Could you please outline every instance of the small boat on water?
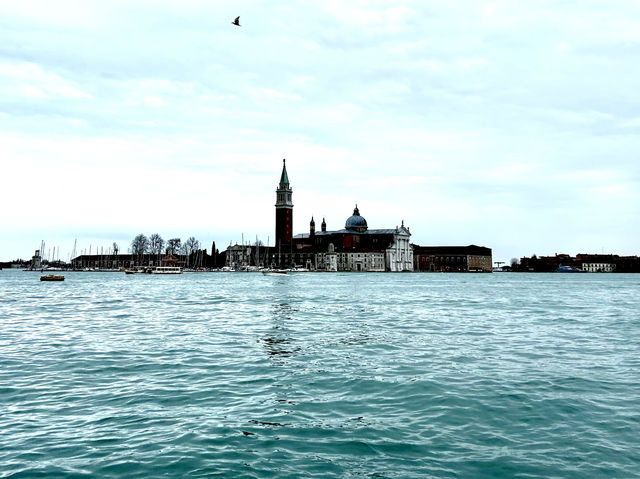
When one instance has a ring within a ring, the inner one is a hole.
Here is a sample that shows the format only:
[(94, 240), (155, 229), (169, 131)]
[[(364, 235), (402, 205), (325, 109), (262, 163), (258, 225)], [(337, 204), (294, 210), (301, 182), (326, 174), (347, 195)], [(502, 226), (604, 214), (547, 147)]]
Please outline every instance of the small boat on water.
[(40, 281), (64, 281), (64, 276), (60, 275), (56, 275), (50, 274), (49, 275), (45, 275), (40, 277)]
[(125, 274), (144, 274), (149, 272), (151, 272), (146, 269), (141, 267), (137, 268), (131, 269), (125, 269)]
[(570, 266), (565, 266), (561, 265), (557, 268), (557, 272), (562, 273), (582, 273), (586, 272), (585, 270), (578, 268), (577, 268)]
[(262, 271), (263, 275), (279, 276), (288, 274), (289, 272), (288, 270), (284, 270), (268, 269), (270, 270), (266, 270)]

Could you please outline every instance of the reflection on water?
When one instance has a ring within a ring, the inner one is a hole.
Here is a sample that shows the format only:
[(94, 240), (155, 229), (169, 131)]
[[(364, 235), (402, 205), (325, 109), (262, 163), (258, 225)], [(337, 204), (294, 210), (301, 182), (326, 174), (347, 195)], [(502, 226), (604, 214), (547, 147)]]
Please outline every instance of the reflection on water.
[(275, 323), (281, 325), (286, 321), (292, 319), (292, 315), (294, 311), (289, 303), (283, 302), (284, 303), (274, 304), (273, 307), (273, 313), (272, 315)]
[(269, 333), (260, 339), (270, 357), (281, 358), (288, 358), (300, 350), (300, 346), (293, 346), (294, 341), (290, 336), (291, 333), (286, 323), (291, 320), (294, 310), (289, 303), (278, 303), (273, 305), (272, 318), (273, 325)]
[(288, 338), (284, 337), (270, 336), (266, 336), (261, 339), (262, 343), (264, 344), (268, 354), (272, 356), (287, 358), (291, 356), (301, 349), (298, 347), (292, 347), (292, 341)]

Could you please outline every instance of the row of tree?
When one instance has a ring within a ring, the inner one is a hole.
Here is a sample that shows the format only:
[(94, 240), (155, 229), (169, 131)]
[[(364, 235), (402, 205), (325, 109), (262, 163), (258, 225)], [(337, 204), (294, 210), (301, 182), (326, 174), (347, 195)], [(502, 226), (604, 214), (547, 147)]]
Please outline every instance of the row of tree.
[(180, 238), (172, 238), (166, 241), (156, 232), (148, 237), (141, 233), (134, 238), (131, 243), (131, 250), (132, 254), (154, 254), (159, 255), (163, 253), (168, 254), (177, 254), (190, 255), (200, 249), (200, 243), (194, 236), (190, 237), (183, 243)]

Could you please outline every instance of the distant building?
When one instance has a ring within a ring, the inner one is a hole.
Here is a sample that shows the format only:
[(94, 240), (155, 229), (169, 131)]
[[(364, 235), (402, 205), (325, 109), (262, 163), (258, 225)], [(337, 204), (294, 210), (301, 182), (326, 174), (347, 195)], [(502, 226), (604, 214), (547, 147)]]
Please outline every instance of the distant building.
[(292, 190), (284, 159), (279, 183), (276, 193), (276, 205), (275, 244), (272, 248), (262, 247), (262, 255), (256, 246), (230, 246), (227, 251), (227, 265), (236, 269), (255, 265), (260, 266), (265, 265), (279, 267), (302, 267), (317, 271), (413, 271), (413, 253), (409, 242), (410, 234), (409, 229), (404, 226), (381, 230), (369, 230), (365, 218), (360, 215), (357, 205), (341, 230), (327, 231), (326, 221), (323, 217), (321, 231), (316, 231), (314, 217), (311, 218), (309, 233), (293, 236), (293, 211)]
[(540, 272), (555, 272), (561, 266), (568, 266), (578, 268), (581, 266), (576, 260), (576, 259), (567, 254), (559, 254), (557, 253), (553, 256), (544, 256), (538, 257), (534, 254), (531, 258), (525, 257), (521, 258), (519, 264), (515, 270), (519, 271)]
[(229, 267), (233, 269), (240, 269), (246, 266), (252, 265), (250, 260), (251, 254), (251, 246), (247, 245), (239, 245), (231, 245), (227, 248), (227, 252), (225, 266)]
[(35, 269), (35, 270), (43, 268), (42, 267), (42, 258), (40, 255), (40, 250), (35, 250), (35, 254), (32, 257), (31, 262), (30, 269)]
[(486, 247), (473, 245), (465, 246), (425, 246), (413, 245), (414, 257), (414, 268), (416, 271), (429, 272), (492, 272), (492, 250)]
[(582, 263), (582, 269), (587, 272), (605, 272), (610, 273), (615, 271), (615, 263)]
[(616, 266), (615, 271), (617, 273), (640, 273), (640, 258), (637, 256), (623, 256), (616, 258), (615, 263)]
[(302, 254), (306, 252), (313, 256), (308, 259), (312, 269), (324, 271), (413, 271), (413, 252), (410, 242), (411, 233), (404, 223), (399, 227), (384, 229), (369, 229), (366, 219), (360, 215), (357, 204), (352, 215), (346, 220), (344, 229), (327, 232), (325, 218), (320, 232), (315, 232), (315, 221), (311, 218), (309, 234), (298, 234), (293, 239), (295, 250)]
[(252, 245), (248, 244), (242, 245), (237, 244), (228, 246), (226, 251), (222, 253), (226, 256), (223, 265), (234, 270), (245, 270), (251, 268), (266, 268), (276, 263), (275, 254), (276, 249), (272, 246), (265, 246), (258, 242)]
[(513, 271), (532, 272), (556, 272), (560, 266), (568, 266), (590, 272), (594, 273), (601, 272), (636, 273), (640, 272), (640, 259), (636, 256), (622, 256), (607, 254), (579, 254), (573, 257), (568, 254), (556, 254), (553, 256), (540, 256), (524, 257), (520, 259), (520, 263), (514, 266)]
[(102, 255), (98, 254), (90, 255), (81, 255), (76, 257), (71, 260), (71, 268), (79, 270), (87, 269), (102, 270), (115, 270), (140, 266), (148, 267), (165, 266), (176, 266), (194, 268), (213, 268), (217, 261), (215, 255), (212, 256), (208, 254), (206, 249), (195, 251), (189, 255), (175, 254), (114, 254)]
[(264, 267), (276, 267), (280, 268), (301, 267), (316, 271), (390, 272), (413, 271), (492, 272), (492, 253), (490, 248), (472, 245), (468, 246), (417, 246), (410, 243), (411, 232), (404, 222), (394, 228), (378, 229), (369, 229), (367, 221), (361, 214), (357, 204), (345, 223), (343, 229), (327, 230), (326, 218), (322, 219), (320, 232), (316, 230), (315, 218), (311, 217), (308, 233), (293, 235), (293, 210), (292, 191), (284, 159), (279, 183), (276, 190), (275, 217), (275, 244), (272, 248), (259, 245), (231, 245), (227, 248), (225, 265), (236, 270)]

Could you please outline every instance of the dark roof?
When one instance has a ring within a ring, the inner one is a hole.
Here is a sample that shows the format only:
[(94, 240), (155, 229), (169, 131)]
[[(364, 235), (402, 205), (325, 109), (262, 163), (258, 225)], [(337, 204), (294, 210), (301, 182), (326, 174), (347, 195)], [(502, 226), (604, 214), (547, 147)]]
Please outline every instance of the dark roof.
[[(363, 235), (391, 235), (396, 233), (396, 229), (394, 228), (392, 229), (377, 229), (360, 232), (347, 229), (344, 229), (332, 231), (320, 231), (315, 232), (315, 236), (328, 236), (336, 234)], [(294, 239), (302, 239), (309, 238), (309, 233), (294, 235)]]

